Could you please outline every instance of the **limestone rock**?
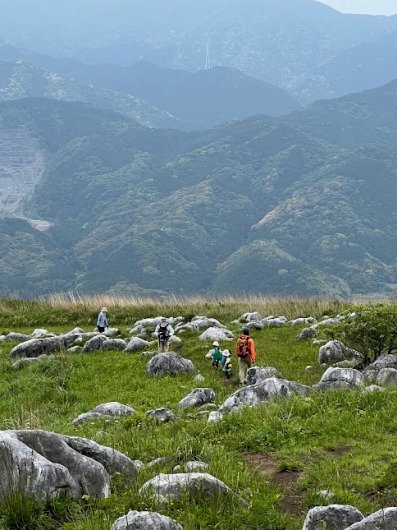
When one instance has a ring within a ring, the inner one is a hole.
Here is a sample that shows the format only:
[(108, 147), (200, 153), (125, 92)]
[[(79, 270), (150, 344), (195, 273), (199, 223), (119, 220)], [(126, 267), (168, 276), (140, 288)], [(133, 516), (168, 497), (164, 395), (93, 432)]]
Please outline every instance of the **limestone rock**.
[(364, 375), (359, 371), (354, 369), (348, 368), (329, 367), (325, 372), (317, 385), (313, 385), (313, 388), (320, 390), (329, 390), (345, 388), (347, 389), (360, 388), (364, 386)]
[(9, 360), (19, 357), (37, 357), (41, 355), (57, 352), (64, 350), (74, 341), (76, 336), (72, 335), (63, 335), (59, 336), (40, 339), (30, 339), (19, 344), (12, 349), (8, 356)]
[(174, 422), (178, 421), (176, 416), (170, 409), (166, 408), (158, 408), (160, 409), (146, 411), (148, 412), (145, 413), (150, 417), (154, 418), (157, 422), (164, 423), (166, 423), (170, 421)]
[(183, 530), (183, 527), (173, 519), (169, 517), (156, 512), (146, 511), (139, 511), (133, 510), (128, 512), (128, 514), (121, 517), (115, 521), (110, 530)]
[(302, 530), (344, 530), (351, 525), (363, 519), (363, 514), (351, 505), (342, 505), (332, 504), (334, 505), (322, 506), (318, 506), (309, 510), (305, 519)]
[(211, 498), (226, 497), (230, 497), (231, 502), (237, 501), (246, 506), (246, 502), (221, 481), (207, 473), (178, 473), (174, 474), (161, 474), (148, 481), (141, 487), (139, 491), (141, 495), (152, 494), (158, 502), (167, 503), (180, 498), (187, 493), (194, 496), (196, 494), (204, 494), (209, 502)]
[(109, 473), (120, 472), (128, 479), (134, 479), (136, 475), (136, 470), (132, 461), (124, 455), (108, 447), (101, 446), (90, 440), (56, 434), (56, 433), (38, 430), (0, 431), (0, 458), (8, 472), (0, 474), (0, 498), (6, 496), (17, 486), (27, 496), (43, 502), (56, 498), (62, 492), (73, 498), (80, 498), (84, 494), (88, 494), (96, 499), (109, 497), (110, 493), (110, 486)]
[(225, 329), (216, 327), (210, 327), (204, 331), (199, 337), (200, 340), (205, 341), (229, 341), (233, 340), (233, 334), (229, 331)]
[(148, 376), (154, 376), (163, 377), (167, 375), (171, 375), (185, 373), (192, 373), (196, 372), (196, 369), (191, 361), (182, 357), (174, 352), (168, 352), (166, 353), (160, 353), (156, 355), (151, 359), (149, 361), (146, 367), (146, 372)]
[(360, 521), (353, 524), (344, 530), (395, 530), (397, 527), (397, 507), (388, 507), (380, 510), (364, 518)]
[(244, 406), (253, 406), (277, 398), (286, 398), (292, 393), (297, 393), (303, 395), (307, 395), (312, 392), (312, 388), (295, 382), (292, 382), (275, 378), (269, 378), (258, 384), (246, 386), (238, 390), (227, 399), (226, 400), (220, 409), (223, 412), (229, 412), (239, 410)]
[(150, 342), (138, 337), (132, 337), (128, 343), (125, 349), (125, 352), (135, 352), (143, 350), (151, 345), (151, 342)]
[(111, 338), (113, 339), (108, 339), (102, 342), (101, 346), (100, 347), (101, 350), (112, 351), (124, 351), (127, 346), (127, 342), (122, 339), (118, 338)]
[(213, 389), (209, 388), (195, 388), (177, 404), (179, 408), (194, 407), (200, 407), (209, 403), (214, 402), (215, 398), (215, 393)]
[(83, 347), (82, 349), (82, 353), (89, 353), (100, 350), (102, 345), (107, 339), (106, 335), (101, 334), (97, 334), (86, 342)]
[(332, 340), (321, 346), (319, 350), (318, 361), (319, 364), (329, 364), (337, 362), (344, 360), (349, 360), (353, 359), (357, 361), (357, 363), (362, 361), (364, 357), (361, 353), (353, 349), (347, 347), (340, 341), (336, 340)]
[(247, 384), (253, 385), (263, 381), (267, 379), (272, 378), (284, 379), (278, 370), (272, 367), (259, 367), (255, 366), (248, 369), (247, 374)]
[(76, 425), (84, 423), (93, 419), (103, 419), (115, 417), (125, 416), (135, 414), (136, 412), (133, 408), (127, 405), (122, 404), (118, 402), (110, 402), (101, 404), (89, 411), (80, 415), (72, 421), (72, 425)]

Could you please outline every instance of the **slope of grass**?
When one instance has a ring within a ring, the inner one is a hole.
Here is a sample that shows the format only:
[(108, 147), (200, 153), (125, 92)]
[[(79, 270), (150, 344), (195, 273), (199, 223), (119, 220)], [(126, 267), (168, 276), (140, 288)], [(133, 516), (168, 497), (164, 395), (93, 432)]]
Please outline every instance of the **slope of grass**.
[[(189, 391), (198, 386), (192, 376), (148, 378), (145, 371), (147, 361), (139, 353), (101, 352), (86, 355), (65, 353), (16, 371), (5, 358), (15, 343), (2, 342), (0, 361), (0, 429), (36, 428), (89, 438), (118, 450), (145, 463), (160, 457), (167, 459), (154, 468), (142, 467), (135, 486), (128, 486), (118, 477), (114, 477), (112, 497), (98, 502), (86, 497), (79, 503), (61, 499), (44, 508), (20, 499), (8, 499), (1, 507), (0, 528), (63, 528), (69, 530), (109, 529), (114, 520), (131, 510), (156, 510), (177, 519), (185, 530), (202, 529), (300, 529), (307, 510), (312, 506), (326, 503), (319, 492), (330, 491), (332, 502), (349, 503), (366, 513), (397, 503), (396, 463), (394, 449), (397, 420), (394, 413), (397, 403), (397, 392), (390, 389), (365, 395), (359, 391), (348, 392), (316, 393), (309, 397), (294, 397), (253, 408), (226, 417), (221, 423), (209, 424), (199, 410), (179, 410), (177, 404)], [(176, 301), (160, 305), (146, 301), (116, 301), (97, 299), (71, 302), (53, 300), (45, 302), (1, 301), (0, 331), (30, 331), (39, 326), (57, 332), (68, 331), (78, 324), (87, 330), (92, 329), (98, 306), (106, 302), (112, 325), (119, 326), (124, 337), (137, 319), (161, 314), (190, 317), (200, 313), (217, 318), (237, 335), (241, 324), (230, 323), (246, 311), (259, 310), (263, 316), (284, 314), (289, 318), (334, 314), (343, 309), (338, 303), (322, 301), (275, 300)], [(181, 465), (190, 460), (202, 460), (208, 463), (210, 473), (221, 480), (250, 503), (247, 509), (235, 503), (203, 498), (186, 498), (166, 506), (139, 495), (138, 488), (160, 472), (170, 473), (177, 464)], [(300, 328), (288, 326), (251, 332), (256, 344), (258, 366), (275, 366), (287, 379), (310, 385), (320, 380), (323, 369), (317, 365), (318, 346), (295, 340)], [(205, 356), (210, 344), (199, 341), (197, 333), (188, 332), (182, 335), (182, 356), (191, 359), (205, 380), (200, 386), (214, 388), (218, 406), (236, 389), (236, 362), (232, 381), (226, 381), (221, 373), (213, 372)], [(112, 421), (96, 420), (74, 427), (70, 422), (80, 414), (108, 401), (116, 401), (133, 406), (136, 415)], [(159, 425), (146, 415), (146, 411), (166, 406), (176, 413), (179, 422)], [(275, 461), (278, 472), (274, 476), (264, 475), (260, 468), (251, 463), (267, 460)], [(282, 486), (279, 477), (295, 476), (292, 489)], [(292, 510), (285, 507), (292, 496), (299, 499), (299, 505)], [(233, 341), (220, 346), (233, 348)]]

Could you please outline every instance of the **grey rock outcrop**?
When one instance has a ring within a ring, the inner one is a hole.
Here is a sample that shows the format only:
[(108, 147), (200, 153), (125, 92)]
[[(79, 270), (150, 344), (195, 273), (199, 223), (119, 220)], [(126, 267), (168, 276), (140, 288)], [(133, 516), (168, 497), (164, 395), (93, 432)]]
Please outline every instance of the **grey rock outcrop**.
[(344, 530), (395, 530), (397, 527), (397, 507), (388, 507), (380, 510), (372, 514), (353, 524)]
[(240, 320), (245, 320), (246, 322), (257, 321), (261, 321), (262, 319), (262, 317), (259, 312), (246, 312), (248, 313), (244, 313), (240, 318)]
[(351, 525), (363, 519), (363, 514), (353, 506), (332, 504), (327, 506), (318, 506), (309, 510), (305, 519), (302, 530), (344, 530)]
[(265, 327), (263, 322), (261, 321), (250, 321), (244, 326), (247, 327), (249, 329), (254, 328), (252, 329), (261, 330)]
[(150, 347), (151, 343), (152, 342), (150, 342), (138, 337), (132, 337), (128, 343), (125, 349), (125, 352), (135, 352), (143, 350), (146, 348)]
[[(135, 478), (136, 471), (132, 461), (127, 457), (118, 451), (106, 446), (102, 446), (88, 439), (63, 435), (52, 432), (37, 430), (21, 430), (17, 431), (8, 431), (15, 434), (18, 439), (47, 458), (54, 456), (60, 459), (63, 459), (61, 447), (73, 449), (76, 453), (92, 459), (102, 464), (109, 473), (117, 472), (121, 473), (128, 478)], [(68, 455), (66, 455), (64, 460), (68, 460)]]
[(397, 387), (397, 369), (393, 368), (382, 368), (379, 372), (376, 379), (375, 383), (378, 385), (385, 386)]
[(71, 425), (75, 425), (74, 426), (83, 424), (93, 420), (101, 419), (102, 420), (107, 419), (111, 420), (113, 418), (109, 415), (105, 415), (100, 413), (89, 411), (88, 412), (80, 414), (80, 415), (73, 420), (72, 419)]
[(80, 415), (72, 421), (72, 425), (77, 425), (85, 423), (93, 419), (112, 419), (116, 417), (131, 415), (135, 414), (136, 412), (133, 408), (127, 405), (122, 404), (118, 402), (110, 402), (101, 404), (89, 411)]
[(158, 408), (160, 409), (151, 410), (147, 411), (146, 414), (154, 419), (158, 422), (161, 423), (174, 422), (178, 421), (176, 416), (170, 409), (166, 408)]
[[(58, 497), (62, 491), (72, 498), (77, 498), (83, 494), (81, 486), (68, 471), (67, 467), (56, 462), (52, 462), (19, 440), (14, 432), (2, 431), (0, 435), (0, 459), (2, 466), (2, 472), (0, 476), (0, 499), (4, 498), (13, 492), (19, 491), (25, 496), (40, 502), (47, 502)], [(95, 491), (101, 490), (101, 497), (109, 496), (110, 490), (109, 483), (100, 471), (96, 480), (97, 486)]]
[(262, 320), (264, 327), (281, 327), (287, 324), (288, 323), (288, 319), (284, 316), (275, 317), (271, 316), (269, 316)]
[(12, 349), (8, 356), (9, 360), (19, 357), (37, 357), (41, 355), (57, 352), (64, 350), (75, 340), (76, 336), (72, 335), (63, 335), (59, 336), (40, 339), (31, 339), (19, 344)]
[(62, 492), (73, 498), (80, 498), (84, 493), (96, 498), (107, 498), (110, 494), (110, 483), (109, 474), (116, 472), (120, 473), (130, 480), (135, 479), (136, 469), (132, 461), (126, 456), (119, 452), (86, 439), (61, 435), (55, 433), (37, 430), (0, 431), (0, 458), (3, 465), (8, 471), (0, 475), (0, 495), (6, 496), (13, 488), (18, 487), (26, 495), (40, 501), (47, 501), (55, 498)]
[(103, 334), (107, 337), (117, 337), (119, 334), (120, 336), (120, 330), (117, 328), (109, 328), (105, 330)]
[[(94, 332), (82, 332), (78, 333), (74, 336), (76, 336), (75, 342), (85, 342), (94, 337), (101, 335), (106, 336), (97, 331), (92, 331)], [(68, 332), (67, 335), (71, 335), (72, 333), (73, 332)], [(76, 328), (79, 329), (81, 328)]]
[(285, 379), (278, 370), (272, 367), (255, 367), (250, 368), (247, 372), (247, 384), (254, 385), (263, 381), (270, 378)]
[(344, 360), (354, 360), (358, 362), (356, 363), (363, 361), (364, 357), (361, 353), (353, 349), (347, 347), (340, 341), (336, 340), (332, 340), (321, 346), (319, 350), (318, 361), (319, 364), (330, 364)]
[(146, 495), (151, 494), (158, 502), (167, 503), (180, 498), (187, 493), (191, 495), (204, 494), (207, 499), (222, 497), (231, 497), (233, 501), (237, 501), (246, 506), (246, 502), (221, 481), (207, 473), (176, 473), (174, 474), (161, 474), (148, 481), (141, 487), (139, 491), (141, 495)]
[(75, 345), (68, 348), (67, 351), (70, 353), (80, 353), (82, 350), (82, 346)]
[(354, 369), (348, 368), (329, 367), (322, 376), (320, 382), (312, 387), (318, 390), (350, 389), (359, 388), (364, 387), (364, 375), (359, 371)]
[(183, 530), (183, 527), (173, 519), (169, 517), (156, 512), (146, 511), (141, 511), (131, 510), (128, 514), (121, 517), (115, 521), (110, 530)]
[(182, 339), (181, 339), (175, 335), (172, 335), (169, 340), (169, 343), (170, 347), (175, 346), (180, 346), (182, 343)]
[(233, 333), (223, 328), (214, 327), (210, 327), (204, 331), (199, 337), (200, 340), (205, 341), (229, 341), (233, 340)]
[(374, 384), (371, 384), (363, 389), (362, 393), (365, 395), (365, 394), (369, 394), (375, 392), (384, 392), (385, 390), (385, 388)]
[(312, 325), (316, 330), (318, 327), (329, 326), (333, 326), (338, 324), (346, 318), (342, 315), (338, 315), (334, 317), (325, 317), (320, 321)]
[(15, 332), (11, 332), (6, 335), (5, 335), (3, 340), (6, 341), (24, 342), (33, 337), (31, 337), (25, 334)]
[(37, 357), (33, 357), (29, 358), (25, 357), (19, 359), (14, 363), (12, 364), (12, 368), (16, 370), (21, 368), (25, 366), (30, 366), (28, 365), (34, 364), (43, 360), (46, 359), (53, 357), (54, 356), (50, 355), (43, 354)]
[(167, 375), (172, 375), (186, 373), (192, 373), (196, 372), (196, 369), (191, 361), (182, 357), (174, 352), (168, 352), (166, 353), (160, 353), (156, 355), (151, 359), (149, 361), (146, 367), (146, 372), (148, 376), (152, 376), (163, 377)]
[(48, 331), (49, 330), (43, 329), (36, 329), (31, 333), (30, 338), (42, 338), (51, 337), (55, 336), (55, 334)]
[(304, 324), (305, 325), (312, 325), (317, 323), (317, 320), (313, 317), (309, 316), (311, 317), (300, 317), (289, 321), (288, 324), (292, 326), (300, 325)]
[(224, 327), (217, 319), (213, 318), (209, 318), (205, 316), (196, 316), (191, 319), (191, 323), (198, 329), (207, 329), (212, 327), (219, 328), (224, 328)]
[(137, 412), (131, 407), (118, 402), (108, 402), (99, 405), (94, 408), (92, 412), (97, 412), (102, 414), (106, 414), (116, 416), (126, 416), (131, 415)]
[(164, 318), (173, 326), (177, 325), (185, 320), (182, 316), (175, 317), (171, 317), (157, 316), (155, 317), (151, 317), (139, 320), (135, 322), (133, 328), (129, 333), (135, 333), (136, 329), (141, 330), (145, 328), (155, 328), (161, 321)]
[(100, 347), (101, 350), (112, 351), (124, 351), (127, 346), (127, 342), (122, 339), (118, 338), (113, 338), (103, 341)]
[(304, 395), (308, 395), (312, 393), (312, 388), (295, 382), (273, 378), (269, 378), (258, 384), (246, 386), (238, 390), (228, 398), (226, 400), (223, 404), (220, 409), (221, 412), (239, 411), (243, 406), (254, 406), (276, 398), (285, 398), (294, 393)]
[(179, 408), (194, 407), (200, 407), (209, 403), (213, 403), (215, 399), (215, 393), (213, 389), (209, 388), (195, 388), (177, 404)]
[(314, 328), (310, 327), (306, 328), (304, 328), (296, 337), (297, 340), (306, 340), (306, 339), (315, 337), (317, 332), (316, 331)]
[(222, 420), (224, 416), (223, 412), (219, 410), (217, 411), (213, 411), (209, 414), (207, 422), (210, 423), (216, 423)]
[(82, 353), (91, 353), (100, 350), (103, 343), (107, 340), (108, 340), (106, 336), (102, 334), (98, 334), (88, 340), (87, 341), (84, 345), (82, 349)]
[(207, 471), (209, 469), (209, 465), (207, 463), (200, 461), (189, 461), (185, 464), (184, 469), (184, 471), (188, 473), (191, 472)]
[(392, 354), (386, 354), (388, 355), (383, 355), (379, 357), (371, 364), (365, 369), (363, 373), (365, 378), (368, 382), (375, 383), (377, 379), (379, 373), (382, 369), (387, 368), (392, 368), (397, 369), (397, 356)]

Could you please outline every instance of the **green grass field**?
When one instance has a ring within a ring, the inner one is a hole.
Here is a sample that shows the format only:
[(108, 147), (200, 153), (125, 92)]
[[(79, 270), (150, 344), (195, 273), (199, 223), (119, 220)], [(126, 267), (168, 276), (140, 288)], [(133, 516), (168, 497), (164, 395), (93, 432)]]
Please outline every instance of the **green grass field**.
[[(249, 409), (229, 416), (219, 423), (211, 423), (197, 410), (179, 410), (176, 405), (189, 391), (198, 386), (193, 376), (147, 378), (145, 370), (147, 362), (139, 353), (101, 352), (90, 354), (61, 353), (54, 358), (15, 371), (6, 357), (15, 343), (3, 342), (0, 346), (0, 429), (40, 429), (89, 438), (147, 463), (159, 457), (166, 457), (166, 462), (153, 468), (144, 467), (139, 471), (137, 483), (132, 486), (113, 476), (112, 497), (98, 502), (86, 497), (78, 503), (63, 498), (43, 507), (21, 498), (5, 499), (0, 508), (0, 529), (28, 529), (107, 530), (116, 519), (132, 509), (158, 511), (177, 520), (185, 530), (202, 529), (276, 529), (299, 530), (310, 507), (329, 503), (351, 504), (366, 514), (397, 503), (397, 456), (395, 451), (397, 427), (397, 392), (391, 389), (367, 394), (357, 391), (339, 391), (313, 394), (310, 398), (298, 396)], [(77, 325), (90, 332), (94, 327), (98, 307), (107, 303), (111, 325), (119, 328), (125, 338), (136, 320), (160, 315), (190, 318), (195, 315), (204, 315), (218, 319), (237, 335), (242, 325), (229, 323), (249, 311), (259, 311), (263, 317), (284, 315), (289, 319), (306, 316), (334, 315), (348, 308), (345, 304), (331, 301), (260, 299), (210, 301), (198, 300), (157, 305), (152, 301), (117, 301), (105, 299), (71, 301), (55, 300), (44, 302), (0, 300), (0, 333), (19, 331), (29, 333), (38, 327), (57, 332), (67, 332)], [(138, 490), (142, 484), (159, 473), (171, 473), (177, 464), (183, 464), (190, 460), (204, 460), (209, 466), (209, 473), (223, 481), (250, 504), (248, 508), (235, 503), (203, 498), (189, 498), (164, 506), (139, 495)], [(257, 351), (257, 366), (275, 366), (287, 379), (310, 385), (318, 382), (324, 370), (317, 363), (318, 345), (296, 341), (296, 336), (303, 327), (287, 326), (252, 332)], [(180, 336), (183, 341), (181, 354), (192, 361), (205, 380), (200, 386), (215, 389), (217, 406), (237, 389), (236, 362), (232, 380), (227, 381), (221, 372), (213, 372), (206, 354), (211, 344), (199, 341), (197, 333), (189, 332)], [(95, 420), (78, 426), (71, 426), (72, 419), (109, 400), (131, 405), (137, 411), (135, 415), (112, 421)], [(145, 414), (148, 410), (167, 406), (178, 415), (178, 422), (159, 425)], [(224, 342), (220, 347), (232, 349), (234, 344)], [(330, 492), (327, 501), (322, 491)]]

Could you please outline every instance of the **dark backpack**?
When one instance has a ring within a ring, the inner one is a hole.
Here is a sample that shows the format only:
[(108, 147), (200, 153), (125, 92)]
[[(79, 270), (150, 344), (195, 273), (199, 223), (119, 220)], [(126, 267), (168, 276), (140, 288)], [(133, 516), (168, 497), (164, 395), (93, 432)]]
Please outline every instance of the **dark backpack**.
[(244, 337), (242, 336), (237, 340), (236, 344), (236, 348), (237, 356), (243, 358), (247, 357), (249, 355), (249, 351), (248, 344), (249, 339), (248, 337)]
[(166, 324), (165, 326), (161, 325), (160, 326), (158, 334), (158, 337), (160, 341), (165, 341), (169, 338), (168, 325)]

